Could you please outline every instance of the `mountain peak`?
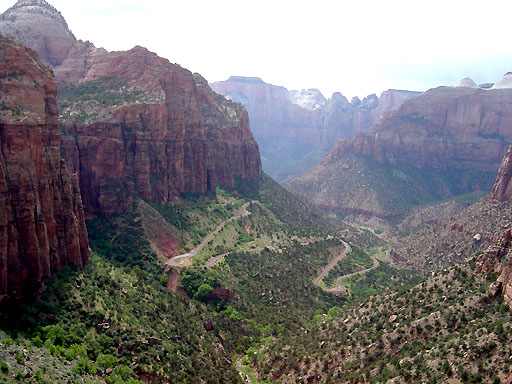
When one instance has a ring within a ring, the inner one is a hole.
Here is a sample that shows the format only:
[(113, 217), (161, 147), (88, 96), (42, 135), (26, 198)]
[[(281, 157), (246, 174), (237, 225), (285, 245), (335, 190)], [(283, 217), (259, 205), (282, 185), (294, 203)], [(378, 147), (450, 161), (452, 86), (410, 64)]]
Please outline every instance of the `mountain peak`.
[(327, 100), (318, 89), (304, 89), (300, 90), (290, 90), (290, 99), (292, 103), (297, 105), (305, 109), (314, 110), (319, 108), (325, 104)]
[(478, 86), (471, 78), (467, 77), (454, 84), (454, 87), (463, 87), (474, 88), (478, 88)]
[(512, 72), (507, 72), (504, 76), (502, 80), (496, 83), (492, 88), (493, 89), (507, 89), (512, 88)]
[(14, 6), (14, 7), (29, 6), (42, 6), (51, 7), (51, 5), (44, 0), (18, 0)]
[(13, 37), (17, 41), (35, 50), (42, 61), (54, 68), (60, 65), (65, 59), (76, 42), (76, 38), (69, 29), (65, 20), (58, 10), (44, 0), (18, 0), (15, 5), (2, 14), (0, 18), (0, 33)]

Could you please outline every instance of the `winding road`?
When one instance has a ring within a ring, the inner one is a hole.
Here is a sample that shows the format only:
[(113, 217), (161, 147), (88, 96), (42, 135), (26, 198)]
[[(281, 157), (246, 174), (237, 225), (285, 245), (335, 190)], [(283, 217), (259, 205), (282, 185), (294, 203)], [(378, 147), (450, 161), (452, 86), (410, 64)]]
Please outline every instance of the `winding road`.
[[(187, 253), (179, 255), (169, 259), (166, 263), (167, 266), (176, 267), (186, 267), (186, 260), (196, 256), (213, 237), (228, 223), (234, 220), (251, 215), (247, 208), (250, 204), (256, 201), (251, 201), (242, 205), (241, 212), (234, 216), (221, 222), (217, 227), (204, 238), (200, 244), (196, 246), (193, 250)], [(341, 239), (338, 239), (341, 241), (345, 248), (341, 253), (331, 260), (327, 266), (322, 270), (318, 276), (313, 279), (313, 284), (319, 287), (321, 281), (337, 263), (341, 261), (348, 253), (352, 251), (350, 245)], [(338, 277), (335, 282), (336, 286), (332, 288), (327, 288), (321, 287), (324, 291), (333, 293), (340, 292), (345, 292), (348, 290), (340, 284), (342, 281), (353, 276), (366, 273), (378, 267), (379, 263), (378, 259), (373, 259), (373, 266), (367, 269), (355, 272)], [(212, 266), (229, 254), (231, 252), (227, 252), (210, 258), (203, 266), (198, 266), (203, 268)]]
[(348, 243), (340, 239), (339, 239), (343, 244), (345, 248), (345, 249), (342, 253), (337, 256), (332, 260), (329, 263), (320, 273), (317, 277), (313, 279), (313, 284), (317, 286), (319, 286), (320, 281), (324, 278), (333, 267), (340, 261), (352, 250)]
[(343, 252), (337, 256), (332, 260), (328, 264), (313, 281), (313, 285), (319, 286), (325, 291), (334, 293), (339, 292), (345, 292), (348, 290), (340, 284), (343, 280), (353, 276), (366, 273), (378, 267), (379, 263), (378, 259), (373, 259), (373, 266), (367, 269), (355, 272), (338, 277), (335, 281), (336, 286), (332, 288), (325, 288), (320, 286), (320, 281), (324, 278), (335, 265), (339, 262), (352, 250), (348, 243), (340, 239), (339, 239), (343, 244), (345, 248)]
[[(202, 242), (198, 245), (191, 251), (187, 253), (170, 258), (165, 264), (172, 267), (182, 267), (186, 266), (185, 263), (181, 263), (178, 261), (182, 260), (184, 261), (189, 258), (196, 256), (202, 249), (213, 237), (216, 234), (228, 223), (232, 221), (240, 218), (249, 216), (252, 213), (247, 210), (249, 204), (256, 202), (254, 201), (244, 203), (241, 208), (241, 213), (223, 221), (211, 232), (204, 238)], [(204, 266), (209, 267), (213, 265), (227, 255), (229, 254), (227, 253), (215, 256), (209, 259)]]
[(324, 289), (327, 292), (338, 292), (347, 291), (346, 287), (342, 286), (341, 283), (344, 280), (349, 278), (353, 276), (364, 274), (378, 267), (379, 266), (379, 262), (377, 259), (373, 259), (373, 266), (367, 269), (355, 272), (338, 277), (335, 281), (336, 286), (332, 288)]

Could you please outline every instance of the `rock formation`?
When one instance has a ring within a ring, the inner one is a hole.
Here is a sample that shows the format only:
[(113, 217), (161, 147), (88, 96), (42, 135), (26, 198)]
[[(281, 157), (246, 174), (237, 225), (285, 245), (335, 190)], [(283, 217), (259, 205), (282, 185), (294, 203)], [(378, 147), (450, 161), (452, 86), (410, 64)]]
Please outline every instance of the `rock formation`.
[(59, 99), (61, 119), (67, 134), (62, 136), (62, 153), (72, 170), (78, 173), (86, 212), (108, 215), (125, 210), (137, 196), (164, 204), (184, 192), (204, 192), (215, 189), (216, 185), (234, 186), (236, 177), (255, 180), (261, 176), (261, 163), (258, 146), (252, 136), (246, 111), (240, 104), (230, 102), (212, 91), (205, 80), (141, 47), (125, 52), (108, 52), (88, 42), (76, 41), (61, 15), (43, 0), (21, 0), (3, 15), (0, 21), (0, 32), (8, 33), (39, 52), (53, 67), (59, 87)]
[(508, 89), (512, 88), (512, 72), (508, 72), (504, 75), (503, 79), (496, 83), (492, 86), (492, 89)]
[[(405, 102), (395, 111), (388, 114), (369, 132), (360, 133), (352, 140), (343, 139), (324, 157), (318, 165), (287, 183), (288, 188), (304, 195), (317, 204), (350, 213), (363, 211), (366, 215), (377, 217), (403, 215), (416, 205), (434, 201), (473, 191), (489, 191), (496, 177), (496, 173), (507, 147), (512, 141), (512, 89), (487, 89), (464, 87), (439, 87)], [(507, 185), (500, 183), (500, 193), (506, 193)]]
[(60, 155), (60, 131), (57, 108), (57, 87), (50, 69), (38, 60), (35, 52), (4, 36), (0, 36), (0, 49), (3, 57), (0, 61), (0, 98), (1, 102), (0, 123), (0, 299), (8, 295), (19, 297), (38, 286), (42, 280), (65, 265), (79, 267), (88, 261), (88, 245), (82, 205), (77, 177), (69, 173), (65, 162)]
[(504, 157), (501, 165), (499, 169), (498, 174), (492, 193), (492, 198), (499, 201), (512, 200), (512, 185), (511, 181), (512, 175), (512, 145), (508, 147), (507, 152)]
[(297, 91), (289, 91), (285, 88), (268, 84), (257, 78), (249, 78), (234, 76), (225, 81), (210, 84), (214, 90), (235, 101), (242, 103), (248, 110), (254, 134), (260, 145), (265, 171), (280, 180), (297, 174), (314, 165), (340, 138), (351, 138), (358, 132), (366, 131), (380, 120), (385, 113), (397, 109), (404, 101), (419, 95), (415, 92), (390, 90), (383, 93), (379, 99), (376, 95), (370, 95), (362, 101), (355, 97), (350, 104), (342, 94), (336, 93), (328, 100), (316, 89)]
[(499, 276), (494, 284), (492, 284), (490, 288), (494, 298), (503, 293), (504, 303), (512, 310), (512, 235), (511, 230), (507, 230), (503, 234), (501, 238), (497, 244), (491, 246), (477, 258), (475, 273), (488, 274), (492, 272), (500, 274)]
[(512, 116), (512, 91), (507, 89), (493, 90), (476, 89), (465, 87), (440, 87), (428, 91), (416, 98), (406, 102), (394, 112), (383, 118), (377, 126), (369, 132), (359, 134), (351, 141), (340, 141), (325, 160), (332, 159), (346, 151), (351, 151), (372, 158), (380, 163), (386, 162), (390, 164), (409, 164), (421, 168), (456, 169), (473, 169), (495, 174), (507, 147), (512, 140), (512, 130), (510, 123)]
[(53, 7), (44, 0), (19, 0), (16, 4), (0, 16), (0, 33), (8, 35), (12, 37), (17, 41), (35, 50), (43, 62), (53, 67), (60, 65), (66, 58), (72, 48), (76, 43), (76, 39), (69, 29), (66, 22), (60, 13)]
[(454, 87), (463, 87), (474, 88), (478, 88), (479, 86), (470, 78), (466, 77), (455, 84)]
[[(106, 215), (122, 211), (131, 205), (133, 196), (165, 204), (184, 192), (204, 193), (215, 189), (217, 185), (235, 186), (235, 178), (256, 179), (262, 175), (258, 146), (251, 134), (247, 112), (240, 104), (230, 102), (212, 91), (205, 80), (141, 47), (137, 47), (129, 51), (86, 55), (88, 64), (84, 72), (68, 70), (69, 59), (55, 70), (57, 79), (65, 78), (79, 83), (82, 88), (92, 84), (105, 87), (105, 96), (117, 91), (112, 86), (113, 78), (123, 83), (122, 96), (132, 95), (135, 99), (110, 105), (96, 101), (99, 93), (92, 94), (90, 99), (82, 99), (77, 102), (62, 99), (64, 114), (69, 113), (66, 125), (67, 134), (63, 139), (63, 156), (69, 161), (71, 168), (79, 173), (87, 213), (99, 212)], [(88, 115), (85, 123), (78, 121), (75, 116)]]

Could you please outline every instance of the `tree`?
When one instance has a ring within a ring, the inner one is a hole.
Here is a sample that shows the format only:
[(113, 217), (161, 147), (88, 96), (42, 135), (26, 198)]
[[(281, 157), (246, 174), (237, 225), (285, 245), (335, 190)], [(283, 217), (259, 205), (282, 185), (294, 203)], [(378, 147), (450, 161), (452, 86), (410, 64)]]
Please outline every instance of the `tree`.
[(197, 291), (193, 298), (201, 301), (206, 301), (208, 297), (209, 294), (213, 291), (213, 287), (207, 283), (202, 283), (199, 287)]

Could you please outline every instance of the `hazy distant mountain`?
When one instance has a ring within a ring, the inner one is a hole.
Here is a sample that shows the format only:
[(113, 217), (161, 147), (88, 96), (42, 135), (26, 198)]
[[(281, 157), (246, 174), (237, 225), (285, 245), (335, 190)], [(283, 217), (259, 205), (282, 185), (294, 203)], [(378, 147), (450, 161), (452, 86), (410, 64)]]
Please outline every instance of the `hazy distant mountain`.
[(417, 205), (477, 190), (489, 191), (492, 186), (499, 166), (508, 145), (512, 140), (512, 89), (499, 89), (507, 80), (508, 74), (498, 87), (491, 89), (476, 88), (467, 80), (457, 87), (441, 87), (430, 90), (419, 96), (402, 104), (398, 109), (384, 118), (369, 132), (359, 134), (352, 140), (341, 140), (318, 165), (292, 180), (286, 185), (293, 191), (302, 193), (316, 203), (332, 210), (364, 214), (369, 216), (388, 217), (404, 214)]
[(385, 113), (396, 109), (405, 101), (420, 94), (415, 92), (392, 90), (386, 91), (379, 97), (371, 95), (361, 100), (356, 97), (350, 102), (340, 93), (333, 94), (330, 99), (326, 99), (318, 89), (290, 91), (283, 87), (267, 84), (259, 78), (232, 76), (227, 81), (212, 83), (212, 89), (235, 101), (242, 103), (249, 111), (251, 128), (260, 146), (264, 170), (279, 181), (293, 176), (316, 164), (327, 151), (331, 149), (340, 138), (352, 138), (356, 133), (365, 131), (377, 123)]

